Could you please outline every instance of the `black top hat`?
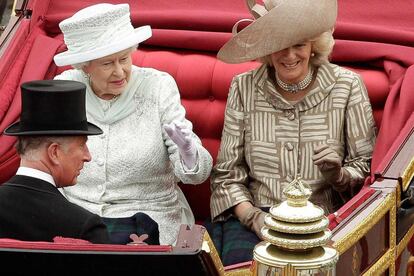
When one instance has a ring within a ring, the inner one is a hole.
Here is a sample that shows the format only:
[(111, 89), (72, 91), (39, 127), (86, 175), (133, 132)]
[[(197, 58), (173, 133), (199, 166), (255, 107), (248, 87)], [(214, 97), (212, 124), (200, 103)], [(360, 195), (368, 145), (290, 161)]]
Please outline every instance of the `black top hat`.
[(87, 122), (86, 115), (85, 100), (86, 86), (81, 82), (66, 80), (40, 80), (23, 83), (21, 87), (22, 110), (19, 122), (10, 125), (4, 132), (5, 135), (16, 136), (42, 135), (43, 136), (56, 135), (60, 136), (79, 135), (96, 135), (104, 133), (99, 127), (91, 123)]

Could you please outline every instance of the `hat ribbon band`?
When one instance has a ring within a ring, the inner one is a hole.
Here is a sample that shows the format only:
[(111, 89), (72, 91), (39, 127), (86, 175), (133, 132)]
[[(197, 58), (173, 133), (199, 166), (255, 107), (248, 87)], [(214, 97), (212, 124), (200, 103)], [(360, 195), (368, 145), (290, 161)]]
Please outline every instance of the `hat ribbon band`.
[[(263, 16), (268, 13), (268, 10), (262, 5), (257, 4), (256, 1), (257, 0), (246, 0), (248, 8), (249, 8), (250, 12), (254, 17), (256, 19)], [(239, 24), (243, 22), (252, 22), (255, 20), (249, 19), (241, 19), (235, 23), (232, 29), (232, 32), (233, 36), (237, 34), (239, 32), (237, 32)]]
[(110, 28), (95, 27), (89, 28), (79, 29), (75, 32), (66, 34), (65, 41), (70, 52), (80, 52), (89, 50), (94, 49), (98, 46), (106, 44), (109, 42), (114, 40), (114, 37), (126, 37), (132, 34), (134, 30), (131, 24), (130, 17), (126, 15), (120, 18), (112, 23)]
[(252, 22), (255, 20), (249, 19), (242, 19), (238, 21), (234, 24), (234, 25), (232, 29), (232, 32), (233, 36), (237, 34), (238, 33), (237, 29), (238, 31), (238, 27), (240, 23), (245, 22)]
[(256, 19), (263, 16), (268, 13), (268, 10), (264, 7), (266, 6), (261, 5), (256, 3), (256, 0), (246, 0), (247, 4), (248, 7), (250, 12), (254, 17)]

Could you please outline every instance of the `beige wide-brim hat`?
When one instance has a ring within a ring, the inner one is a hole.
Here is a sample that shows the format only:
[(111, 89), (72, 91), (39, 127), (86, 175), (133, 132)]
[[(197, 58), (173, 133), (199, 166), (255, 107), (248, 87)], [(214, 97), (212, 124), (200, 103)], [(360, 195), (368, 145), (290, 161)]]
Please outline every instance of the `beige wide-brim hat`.
[[(264, 6), (255, 3), (255, 0), (246, 0), (249, 8), (251, 12), (256, 19), (249, 25), (241, 31), (233, 36), (219, 51), (217, 57), (221, 60), (228, 63), (239, 63), (254, 60), (303, 42), (333, 28), (337, 17), (337, 0), (264, 0)], [(237, 22), (232, 32), (234, 33), (237, 27)]]
[(129, 5), (127, 4), (118, 4), (116, 5), (104, 3), (90, 6), (79, 11), (69, 18), (62, 21), (59, 26), (64, 36), (64, 40), (67, 46), (68, 50), (53, 56), (57, 66), (72, 65), (100, 58), (122, 51), (138, 44), (151, 37), (152, 33), (150, 26), (144, 26), (134, 29), (131, 23)]

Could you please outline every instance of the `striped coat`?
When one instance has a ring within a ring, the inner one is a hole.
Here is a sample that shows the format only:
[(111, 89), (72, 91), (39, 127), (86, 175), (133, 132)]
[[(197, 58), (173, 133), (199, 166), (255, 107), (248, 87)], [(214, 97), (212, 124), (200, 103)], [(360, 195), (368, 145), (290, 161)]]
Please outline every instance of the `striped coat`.
[(312, 162), (313, 149), (318, 145), (326, 143), (333, 147), (343, 159), (343, 166), (351, 173), (353, 185), (360, 185), (369, 173), (371, 157), (375, 141), (375, 124), (370, 103), (366, 89), (359, 75), (349, 70), (333, 64), (326, 64), (319, 67), (315, 81), (311, 89), (302, 100), (293, 105), (288, 102), (277, 92), (266, 65), (235, 77), (232, 82), (226, 108), (224, 126), (219, 154), (211, 178), (211, 214), (214, 221), (226, 220), (230, 215), (229, 209), (241, 202), (248, 201), (259, 207), (269, 207), (284, 199), (282, 192), (285, 186), (291, 182), (297, 174), (313, 188), (311, 201), (322, 206), (327, 213), (337, 209), (341, 203), (339, 196), (323, 178), (317, 167)]

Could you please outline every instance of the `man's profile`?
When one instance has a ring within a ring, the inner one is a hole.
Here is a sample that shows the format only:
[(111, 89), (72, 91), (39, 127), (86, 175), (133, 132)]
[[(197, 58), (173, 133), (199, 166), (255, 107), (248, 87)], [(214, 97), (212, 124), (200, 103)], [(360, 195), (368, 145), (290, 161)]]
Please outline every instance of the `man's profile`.
[(0, 186), (0, 237), (31, 241), (52, 241), (54, 237), (60, 236), (87, 240), (94, 243), (109, 243), (108, 232), (100, 217), (70, 202), (59, 192), (58, 188), (75, 185), (79, 174), (85, 162), (89, 162), (91, 158), (86, 142), (88, 135), (97, 135), (102, 133), (102, 129), (86, 121), (85, 96), (86, 86), (78, 81), (40, 80), (21, 84), (22, 112), (19, 121), (6, 128), (3, 134), (18, 137), (16, 148), (21, 160), (20, 166), (15, 176)]

